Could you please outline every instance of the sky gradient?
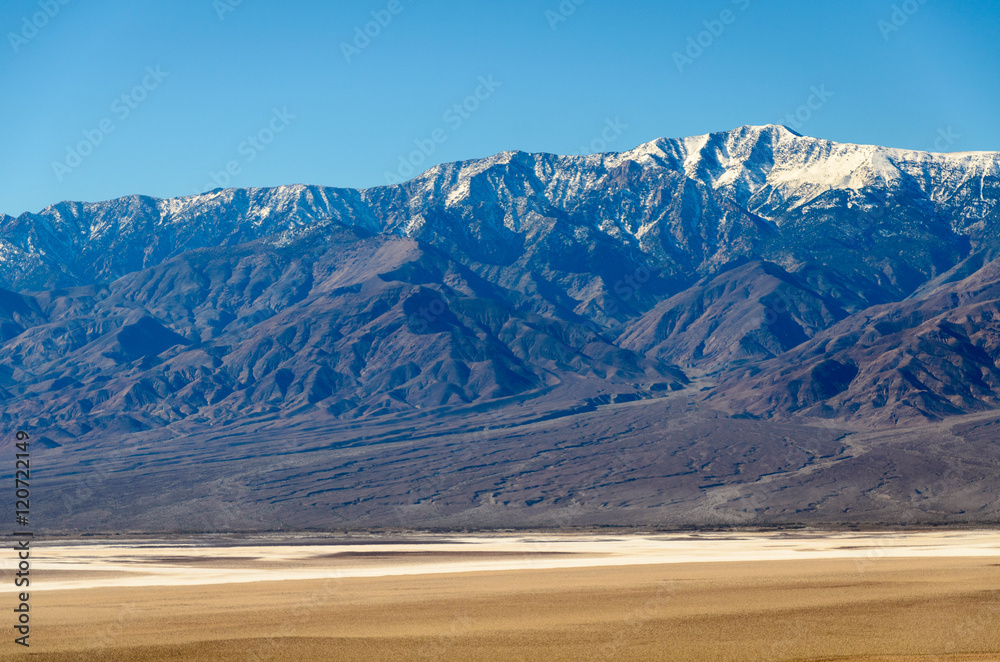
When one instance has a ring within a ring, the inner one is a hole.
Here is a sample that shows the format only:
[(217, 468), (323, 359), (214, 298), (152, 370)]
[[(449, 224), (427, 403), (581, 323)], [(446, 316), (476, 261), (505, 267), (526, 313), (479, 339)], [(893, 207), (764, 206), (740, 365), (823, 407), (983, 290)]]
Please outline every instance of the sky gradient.
[(720, 0), (689, 2), (547, 0), (463, 2), (448, 0), (360, 0), (279, 2), (275, 0), (177, 0), (149, 5), (123, 0), (7, 0), (0, 5), (3, 157), (0, 161), (0, 213), (34, 212), (63, 200), (97, 201), (135, 193), (164, 197), (187, 195), (222, 186), (251, 187), (299, 183), (364, 188), (402, 179), (438, 163), (486, 156), (504, 150), (563, 153), (625, 150), (658, 137), (683, 137), (750, 124), (786, 123), (803, 134), (840, 141), (937, 151), (1000, 150), (1000, 0), (844, 0), (822, 3), (781, 0)]

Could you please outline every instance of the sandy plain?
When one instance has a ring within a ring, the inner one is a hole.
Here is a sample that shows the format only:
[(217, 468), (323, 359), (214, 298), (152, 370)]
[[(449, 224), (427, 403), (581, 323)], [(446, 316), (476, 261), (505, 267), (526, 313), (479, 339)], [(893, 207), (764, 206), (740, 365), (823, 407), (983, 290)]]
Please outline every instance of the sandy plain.
[[(1000, 531), (960, 531), (909, 533), (823, 533), (814, 531), (786, 533), (634, 535), (574, 535), (281, 537), (39, 542), (32, 555), (31, 648), (13, 645), (13, 634), (0, 647), (0, 659), (81, 660), (365, 660), (574, 660), (731, 660), (1000, 661)], [(13, 607), (15, 592), (8, 561), (0, 590)]]

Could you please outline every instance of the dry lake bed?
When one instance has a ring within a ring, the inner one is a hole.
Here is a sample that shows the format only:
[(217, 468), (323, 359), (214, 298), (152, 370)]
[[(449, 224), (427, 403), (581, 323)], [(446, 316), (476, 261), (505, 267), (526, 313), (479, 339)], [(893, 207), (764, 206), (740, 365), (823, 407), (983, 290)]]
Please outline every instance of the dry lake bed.
[(4, 566), (2, 590), (9, 607), (8, 641), (0, 646), (0, 659), (81, 660), (339, 660), (517, 660), (521, 661), (710, 660), (1000, 661), (1000, 531), (953, 530), (897, 533), (815, 532), (592, 535), (438, 535), (266, 536), (194, 538), (36, 541), (31, 547), (30, 648), (14, 645), (15, 588), (13, 551)]

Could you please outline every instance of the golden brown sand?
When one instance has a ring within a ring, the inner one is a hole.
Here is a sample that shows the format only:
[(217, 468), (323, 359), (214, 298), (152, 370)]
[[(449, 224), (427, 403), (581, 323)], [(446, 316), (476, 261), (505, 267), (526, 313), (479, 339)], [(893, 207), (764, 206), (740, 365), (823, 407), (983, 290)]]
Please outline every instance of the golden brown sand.
[[(455, 572), (462, 556), (426, 548), (416, 559), (387, 549), (369, 558), (365, 548), (327, 567), (326, 578), (255, 581), (220, 579), (220, 583), (38, 590), (32, 593), (32, 646), (28, 652), (7, 641), (0, 648), (0, 659), (245, 661), (250, 660), (457, 660), (497, 661), (734, 660), (998, 661), (1000, 650), (1000, 536), (952, 541), (966, 553), (942, 554), (945, 543), (895, 538), (872, 545), (870, 540), (825, 539), (826, 558), (633, 564), (607, 564), (607, 556), (583, 544), (578, 567), (548, 567), (565, 561), (574, 546), (562, 545), (563, 554), (548, 557), (539, 542), (520, 543), (519, 568)], [(229, 564), (242, 569), (269, 556), (288, 557), (289, 550), (246, 549), (148, 549), (175, 573)], [(337, 569), (371, 562), (383, 575), (336, 577)], [(329, 548), (305, 550), (314, 571), (331, 560)], [(419, 564), (440, 564), (425, 574), (393, 574), (387, 570)], [(904, 548), (926, 548), (926, 556), (893, 556)], [(96, 547), (76, 548), (76, 554), (99, 558)], [(510, 563), (506, 555), (493, 553), (488, 563)], [(138, 573), (152, 564), (132, 564)], [(836, 558), (846, 550), (856, 556)]]

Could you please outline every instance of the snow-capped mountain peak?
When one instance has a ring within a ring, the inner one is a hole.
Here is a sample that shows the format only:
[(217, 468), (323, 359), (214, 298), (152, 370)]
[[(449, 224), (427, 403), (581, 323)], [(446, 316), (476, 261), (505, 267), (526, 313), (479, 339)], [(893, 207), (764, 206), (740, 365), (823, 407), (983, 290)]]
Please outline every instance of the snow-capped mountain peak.
[(234, 245), (275, 234), (293, 233), (286, 238), (332, 226), (350, 227), (365, 233), (400, 234), (433, 243), (482, 242), (485, 253), (523, 250), (524, 242), (560, 227), (564, 219), (573, 219), (575, 235), (593, 235), (648, 255), (682, 254), (705, 269), (752, 249), (749, 238), (760, 232), (734, 215), (736, 207), (781, 228), (797, 217), (794, 212), (835, 194), (846, 194), (858, 208), (871, 208), (864, 196), (886, 201), (905, 190), (898, 204), (925, 204), (947, 221), (948, 229), (973, 238), (990, 235), (997, 210), (998, 153), (937, 154), (867, 145), (845, 144), (803, 136), (781, 125), (763, 125), (678, 139), (657, 139), (620, 153), (568, 156), (507, 151), (482, 159), (438, 165), (404, 184), (355, 190), (299, 185), (259, 189), (225, 189), (165, 201), (138, 195), (100, 203), (60, 203), (37, 213), (3, 218), (0, 234), (4, 258), (0, 281), (13, 288), (97, 280), (105, 282), (194, 248)]

